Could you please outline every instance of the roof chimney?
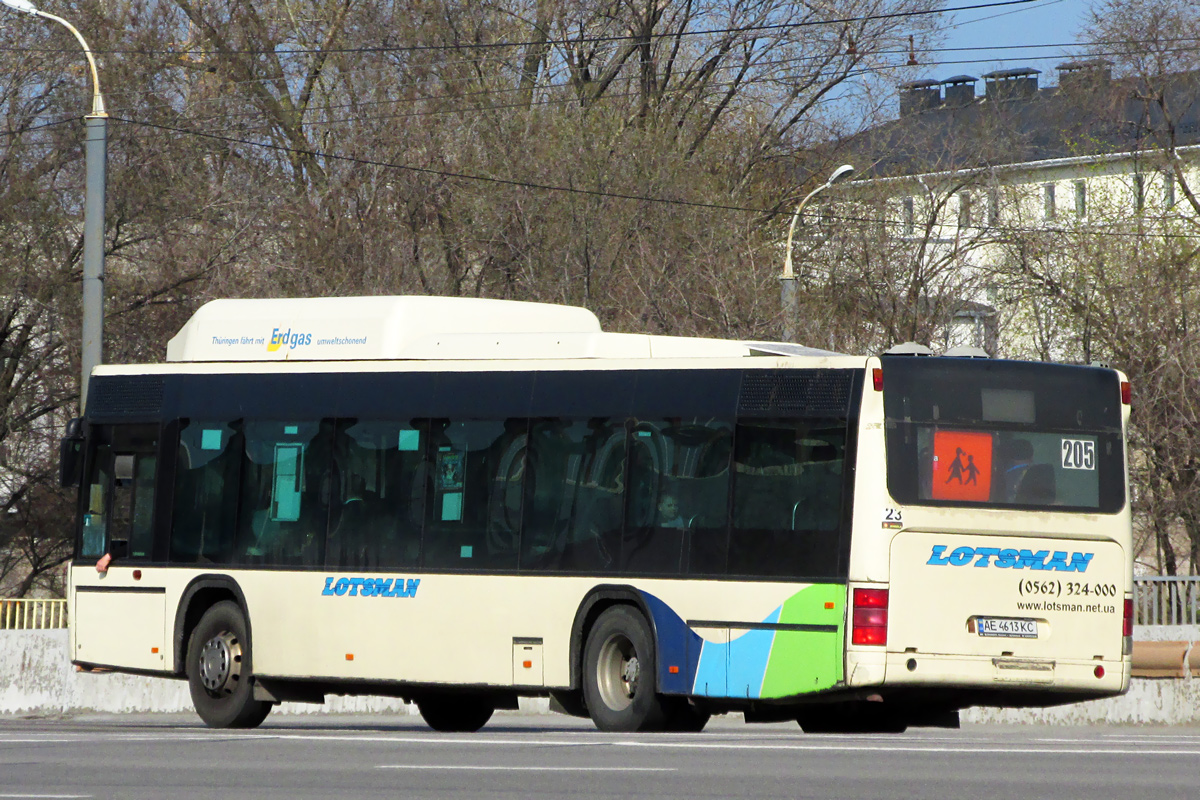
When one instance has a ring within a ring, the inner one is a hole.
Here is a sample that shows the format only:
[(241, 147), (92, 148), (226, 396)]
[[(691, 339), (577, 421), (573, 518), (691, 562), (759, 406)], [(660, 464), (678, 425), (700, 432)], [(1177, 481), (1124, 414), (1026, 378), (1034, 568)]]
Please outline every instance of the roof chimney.
[(907, 117), (931, 109), (939, 107), (942, 103), (940, 82), (932, 80), (920, 80), (899, 84), (900, 117)]
[(940, 82), (945, 86), (944, 93), (944, 102), (947, 107), (960, 107), (972, 104), (976, 100), (975, 89), (976, 77), (967, 75), (957, 75)]
[(1105, 59), (1094, 59), (1092, 60), (1065, 62), (1056, 66), (1059, 74), (1059, 88), (1067, 90), (1084, 87), (1095, 87), (1105, 85), (1111, 82), (1112, 62)]
[(1038, 90), (1038, 76), (1040, 70), (1027, 67), (995, 71), (983, 75), (985, 82), (987, 99), (994, 101), (1013, 99), (1028, 99), (1034, 97)]

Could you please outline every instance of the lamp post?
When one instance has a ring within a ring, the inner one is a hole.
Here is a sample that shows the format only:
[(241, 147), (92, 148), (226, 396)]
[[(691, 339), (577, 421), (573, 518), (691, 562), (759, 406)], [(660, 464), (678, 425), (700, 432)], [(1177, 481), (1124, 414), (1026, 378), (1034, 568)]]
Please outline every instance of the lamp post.
[(784, 341), (794, 342), (796, 334), (796, 318), (798, 314), (798, 297), (792, 259), (793, 236), (803, 209), (814, 196), (852, 175), (856, 169), (851, 165), (845, 164), (835, 169), (826, 182), (813, 190), (801, 200), (794, 212), (788, 232), (784, 267), (781, 276), (781, 302), (784, 319)]
[(92, 369), (103, 361), (104, 251), (104, 224), (106, 180), (107, 134), (107, 117), (95, 60), (88, 44), (78, 30), (64, 19), (40, 10), (29, 0), (0, 0), (1, 4), (16, 11), (56, 21), (66, 27), (76, 38), (82, 47), (90, 68), (93, 90), (91, 113), (84, 117), (86, 130), (85, 159), (86, 170), (83, 255), (83, 309), (81, 357), (80, 412), (85, 408), (89, 379)]

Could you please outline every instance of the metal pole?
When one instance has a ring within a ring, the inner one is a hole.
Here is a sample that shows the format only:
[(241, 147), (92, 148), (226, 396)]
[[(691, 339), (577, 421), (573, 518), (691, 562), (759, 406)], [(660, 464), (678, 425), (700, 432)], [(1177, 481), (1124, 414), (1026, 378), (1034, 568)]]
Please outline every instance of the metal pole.
[(816, 188), (801, 200), (794, 212), (789, 228), (786, 246), (784, 267), (780, 277), (781, 285), (781, 309), (784, 317), (783, 336), (785, 342), (794, 342), (797, 334), (796, 323), (799, 311), (798, 302), (798, 295), (792, 259), (792, 250), (794, 233), (803, 209), (812, 198), (836, 183), (848, 177), (855, 171), (853, 166), (847, 164), (839, 167), (832, 173), (826, 182)]
[(86, 172), (83, 251), (83, 307), (81, 363), (80, 402), (81, 414), (86, 405), (89, 381), (92, 370), (103, 361), (103, 329), (105, 258), (104, 243), (106, 188), (107, 136), (107, 117), (94, 115), (86, 116)]
[(85, 409), (89, 379), (93, 368), (103, 362), (104, 240), (106, 194), (107, 116), (95, 59), (88, 44), (80, 32), (65, 19), (40, 10), (29, 0), (0, 0), (0, 4), (19, 12), (52, 20), (65, 26), (79, 42), (87, 59), (92, 80), (92, 111), (85, 118), (85, 165), (86, 169), (83, 256), (83, 310), (81, 352), (80, 411)]

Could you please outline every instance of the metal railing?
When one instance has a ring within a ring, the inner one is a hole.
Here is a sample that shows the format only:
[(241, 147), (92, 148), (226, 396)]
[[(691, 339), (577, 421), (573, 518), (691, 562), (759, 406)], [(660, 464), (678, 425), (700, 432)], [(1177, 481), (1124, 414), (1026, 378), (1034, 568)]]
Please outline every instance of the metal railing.
[[(1134, 584), (1134, 625), (1200, 625), (1200, 576), (1135, 577)], [(0, 599), (0, 629), (46, 629), (67, 627), (66, 599)]]
[(1200, 625), (1200, 576), (1137, 577), (1134, 581), (1134, 625)]
[(67, 607), (65, 599), (0, 599), (0, 630), (35, 629), (67, 628)]

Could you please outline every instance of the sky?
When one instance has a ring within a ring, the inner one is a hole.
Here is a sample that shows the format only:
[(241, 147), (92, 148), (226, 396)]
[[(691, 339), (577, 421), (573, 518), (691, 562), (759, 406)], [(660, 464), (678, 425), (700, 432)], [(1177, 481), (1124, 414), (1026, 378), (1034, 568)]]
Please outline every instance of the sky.
[[(961, 12), (942, 17), (945, 39), (942, 48), (989, 48), (958, 52), (943, 52), (920, 57), (921, 62), (931, 62), (920, 77), (942, 80), (955, 75), (966, 74), (978, 77), (989, 71), (1029, 66), (1043, 71), (1038, 80), (1041, 86), (1054, 85), (1058, 82), (1056, 65), (1071, 59), (1072, 51), (1069, 45), (1079, 40), (1079, 33), (1091, 4), (1088, 0), (1037, 0), (1028, 4)], [(947, 7), (973, 5), (984, 0), (948, 0)], [(1026, 45), (1058, 45), (1053, 47), (1015, 49)], [(983, 91), (981, 82), (976, 91)]]

